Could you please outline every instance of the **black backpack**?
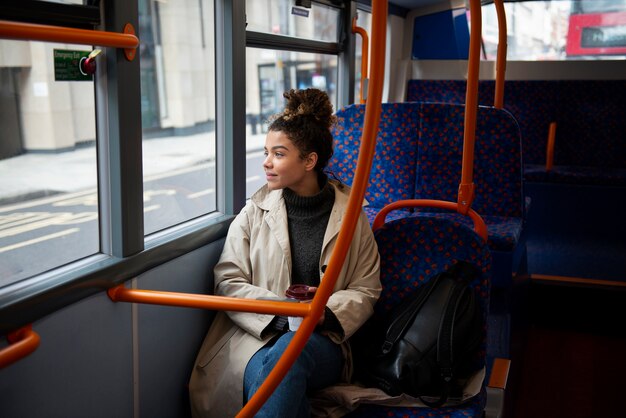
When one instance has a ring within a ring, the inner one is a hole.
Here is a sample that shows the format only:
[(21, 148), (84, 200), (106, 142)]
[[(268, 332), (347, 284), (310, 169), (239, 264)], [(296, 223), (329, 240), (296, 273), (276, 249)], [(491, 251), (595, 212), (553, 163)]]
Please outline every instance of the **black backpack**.
[(426, 404), (432, 407), (442, 406), (450, 396), (460, 397), (466, 380), (483, 367), (479, 357), (483, 338), (483, 315), (473, 290), (468, 284), (482, 273), (472, 264), (460, 261), (449, 269), (433, 277), (410, 298), (404, 300), (385, 318), (372, 317), (356, 334), (352, 344), (358, 380), (370, 387), (378, 387), (393, 397), (403, 393), (419, 398)]

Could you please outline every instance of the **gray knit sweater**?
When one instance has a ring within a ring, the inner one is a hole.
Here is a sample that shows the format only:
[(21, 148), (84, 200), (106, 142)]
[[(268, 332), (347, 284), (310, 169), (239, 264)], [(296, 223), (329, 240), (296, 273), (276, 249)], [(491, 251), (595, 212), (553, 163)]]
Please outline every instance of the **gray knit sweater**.
[(313, 196), (299, 196), (289, 189), (283, 189), (283, 195), (286, 205), (288, 220), (288, 229), (292, 260), (291, 284), (305, 284), (311, 286), (319, 286), (320, 280), (319, 262), (321, 255), (323, 240), (334, 201), (334, 189), (324, 176), (320, 180), (321, 191)]

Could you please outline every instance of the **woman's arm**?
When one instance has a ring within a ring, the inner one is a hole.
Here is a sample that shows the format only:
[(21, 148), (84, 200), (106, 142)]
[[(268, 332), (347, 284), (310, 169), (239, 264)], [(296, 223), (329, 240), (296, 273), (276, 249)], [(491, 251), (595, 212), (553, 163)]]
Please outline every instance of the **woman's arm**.
[(372, 315), (374, 306), (382, 289), (380, 281), (380, 260), (377, 245), (365, 214), (362, 212), (348, 256), (346, 274), (347, 287), (332, 294), (328, 301), (327, 306), (335, 315), (343, 330), (343, 335), (339, 334), (330, 335), (332, 339), (338, 343), (346, 340)]
[[(229, 229), (221, 256), (214, 269), (215, 285), (215, 294), (223, 296), (252, 299), (273, 298), (279, 297), (269, 290), (252, 284), (252, 265), (250, 255), (250, 243), (252, 226), (249, 211), (250, 207), (246, 206), (233, 221)], [(249, 333), (260, 339), (263, 331), (275, 316), (254, 313), (240, 312), (227, 312), (232, 321)]]

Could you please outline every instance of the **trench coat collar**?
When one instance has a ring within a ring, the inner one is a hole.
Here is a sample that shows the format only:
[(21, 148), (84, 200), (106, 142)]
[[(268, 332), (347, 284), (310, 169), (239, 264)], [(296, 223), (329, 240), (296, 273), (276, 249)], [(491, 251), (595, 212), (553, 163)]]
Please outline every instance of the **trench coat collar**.
[[(250, 199), (261, 209), (267, 212), (264, 218), (275, 235), (281, 247), (290, 261), (290, 246), (288, 236), (288, 227), (285, 202), (284, 202), (282, 190), (276, 190), (270, 191), (266, 184), (253, 195)], [(328, 223), (322, 246), (322, 255), (328, 243), (332, 241), (339, 232), (344, 214), (346, 210), (351, 189), (350, 187), (333, 179), (329, 179), (330, 184), (335, 188), (335, 200)], [(368, 206), (367, 202), (364, 198), (362, 206)]]

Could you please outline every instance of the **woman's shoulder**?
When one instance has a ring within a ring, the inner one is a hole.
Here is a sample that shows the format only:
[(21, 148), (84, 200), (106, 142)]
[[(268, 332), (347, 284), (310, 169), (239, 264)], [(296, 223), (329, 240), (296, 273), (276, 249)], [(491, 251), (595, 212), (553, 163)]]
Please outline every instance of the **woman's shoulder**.
[(347, 196), (350, 194), (351, 187), (347, 185), (336, 179), (328, 179), (328, 182), (334, 187), (335, 191), (335, 193), (339, 193), (343, 194)]
[[(348, 198), (351, 192), (351, 187), (335, 179), (329, 179), (330, 184), (334, 185), (336, 196), (336, 202), (338, 194), (340, 196), (339, 201), (343, 204), (347, 205)], [(363, 207), (370, 205), (364, 197), (362, 204)]]

